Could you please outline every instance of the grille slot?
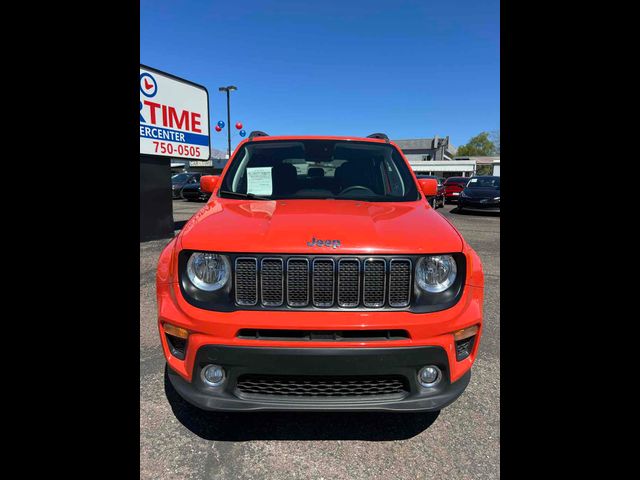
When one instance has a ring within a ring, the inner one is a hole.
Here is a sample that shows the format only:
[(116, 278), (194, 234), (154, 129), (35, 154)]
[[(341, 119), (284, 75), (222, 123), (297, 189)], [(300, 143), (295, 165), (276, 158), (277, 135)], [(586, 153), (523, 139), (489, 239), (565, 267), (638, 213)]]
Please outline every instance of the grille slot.
[(298, 307), (308, 306), (309, 302), (309, 260), (305, 258), (290, 258), (287, 262), (287, 302), (289, 306)]
[(409, 391), (406, 379), (400, 376), (314, 376), (245, 374), (240, 376), (237, 383), (237, 390), (244, 394), (294, 397), (300, 398), (311, 397), (338, 397), (342, 398), (349, 397), (368, 397), (384, 395), (406, 395)]
[(264, 258), (261, 262), (261, 299), (262, 305), (269, 306), (279, 306), (283, 304), (284, 300), (284, 287), (283, 260), (280, 258)]
[(235, 289), (236, 303), (240, 305), (256, 305), (258, 300), (258, 286), (257, 263), (257, 258), (252, 258), (242, 257), (236, 259), (235, 266)]
[(312, 294), (314, 307), (329, 307), (333, 305), (334, 301), (334, 267), (335, 263), (333, 259), (314, 259), (312, 275), (313, 279)]
[(367, 307), (380, 307), (384, 305), (385, 301), (386, 267), (386, 263), (384, 259), (366, 259), (364, 265), (363, 304)]
[(360, 263), (358, 259), (341, 259), (338, 263), (338, 305), (341, 307), (358, 307), (360, 296)]
[(341, 331), (335, 330), (293, 330), (271, 329), (242, 329), (237, 332), (237, 337), (243, 339), (270, 341), (320, 341), (324, 342), (329, 341), (382, 341), (405, 340), (411, 338), (406, 330), (345, 330)]
[(393, 307), (404, 307), (408, 306), (410, 301), (412, 266), (411, 261), (407, 259), (393, 259), (390, 261), (389, 276), (389, 305)]

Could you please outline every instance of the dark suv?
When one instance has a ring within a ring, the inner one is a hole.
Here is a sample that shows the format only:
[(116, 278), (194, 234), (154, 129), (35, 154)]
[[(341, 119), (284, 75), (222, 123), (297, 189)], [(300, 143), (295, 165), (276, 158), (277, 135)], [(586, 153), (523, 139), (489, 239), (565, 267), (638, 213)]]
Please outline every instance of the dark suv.
[(184, 172), (176, 174), (171, 178), (172, 184), (172, 198), (177, 199), (182, 198), (181, 194), (182, 190), (185, 185), (195, 184), (199, 184), (201, 175), (201, 173)]

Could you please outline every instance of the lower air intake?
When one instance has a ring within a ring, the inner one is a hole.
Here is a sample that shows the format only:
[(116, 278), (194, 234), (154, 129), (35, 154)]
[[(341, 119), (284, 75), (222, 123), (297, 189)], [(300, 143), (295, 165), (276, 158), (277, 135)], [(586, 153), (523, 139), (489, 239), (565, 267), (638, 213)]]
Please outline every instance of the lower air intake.
[(239, 377), (237, 384), (237, 390), (244, 394), (297, 397), (365, 397), (385, 395), (402, 395), (407, 394), (409, 389), (405, 378), (400, 376), (302, 376), (246, 374)]

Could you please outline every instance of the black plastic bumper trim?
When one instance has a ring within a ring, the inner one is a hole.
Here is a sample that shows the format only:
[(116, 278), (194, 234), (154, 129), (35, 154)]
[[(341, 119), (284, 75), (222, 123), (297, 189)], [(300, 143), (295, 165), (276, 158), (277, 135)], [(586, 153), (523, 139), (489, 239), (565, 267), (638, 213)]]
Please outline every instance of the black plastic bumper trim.
[[(197, 351), (192, 383), (187, 382), (169, 367), (168, 376), (174, 388), (188, 402), (204, 410), (223, 411), (395, 411), (437, 411), (452, 403), (462, 394), (470, 380), (470, 370), (454, 383), (449, 382), (449, 368), (446, 352), (440, 347), (350, 348), (280, 348), (258, 347), (203, 346)], [(366, 398), (348, 397), (330, 400), (310, 398), (268, 397), (238, 395), (236, 387), (237, 377), (249, 373), (259, 374), (318, 375), (403, 375), (408, 381), (410, 393), (402, 397), (374, 397)], [(200, 369), (209, 362), (224, 366), (228, 380), (220, 387), (208, 387), (200, 381)], [(421, 366), (435, 364), (443, 372), (443, 378), (435, 387), (427, 389), (418, 385), (416, 375)]]

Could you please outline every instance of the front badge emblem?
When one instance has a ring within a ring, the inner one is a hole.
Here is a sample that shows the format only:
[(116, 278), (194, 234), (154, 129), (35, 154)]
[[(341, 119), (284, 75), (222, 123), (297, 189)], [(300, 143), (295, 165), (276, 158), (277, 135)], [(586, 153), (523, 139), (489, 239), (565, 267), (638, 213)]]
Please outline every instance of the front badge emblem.
[(313, 236), (311, 242), (307, 242), (307, 246), (312, 247), (316, 246), (319, 247), (340, 248), (341, 244), (340, 240), (321, 240), (317, 239)]

